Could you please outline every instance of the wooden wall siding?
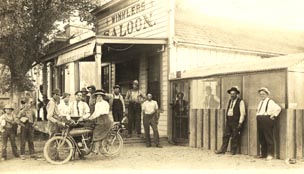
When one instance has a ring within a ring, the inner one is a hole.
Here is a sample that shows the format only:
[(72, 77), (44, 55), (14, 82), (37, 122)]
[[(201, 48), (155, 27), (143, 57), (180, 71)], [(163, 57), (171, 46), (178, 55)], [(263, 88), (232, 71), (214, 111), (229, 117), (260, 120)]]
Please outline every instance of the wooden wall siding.
[[(208, 66), (218, 64), (223, 64), (237, 62), (245, 62), (251, 60), (256, 60), (261, 58), (261, 57), (253, 54), (234, 52), (236, 51), (227, 51), (209, 48), (208, 49), (200, 47), (194, 47), (184, 46), (178, 45), (176, 53), (177, 51), (176, 56), (171, 58), (170, 63), (171, 64), (170, 71), (172, 73), (179, 71), (187, 70), (203, 66)], [(187, 61), (184, 60), (187, 59)]]
[[(290, 158), (298, 158), (300, 159), (304, 157), (304, 146), (303, 142), (304, 138), (304, 110), (283, 109), (276, 122), (274, 133), (275, 139), (275, 158), (283, 159)], [(191, 109), (189, 126), (190, 126), (189, 146), (192, 147), (214, 150), (220, 150), (222, 143), (222, 139), (224, 131), (226, 119), (225, 116), (225, 109)], [(259, 144), (257, 132), (256, 117), (256, 110), (252, 109), (248, 109), (241, 137), (241, 144), (239, 149), (239, 153), (247, 155), (255, 156), (259, 154)], [(230, 145), (228, 150), (230, 152)]]
[[(105, 15), (97, 17), (97, 35), (107, 36), (122, 37), (126, 36), (129, 37), (167, 37), (168, 33), (168, 29), (167, 27), (169, 23), (169, 8), (168, 1), (141, 0), (130, 3), (126, 2), (125, 7), (121, 7), (121, 9), (114, 11), (110, 9), (109, 15), (105, 16)], [(128, 17), (125, 15), (124, 19), (115, 21), (113, 22), (112, 18), (127, 11), (125, 10), (129, 8), (129, 13), (134, 6), (139, 7), (139, 11), (135, 10), (135, 14), (128, 15)]]
[(159, 131), (159, 134), (162, 136), (167, 136), (167, 132), (168, 128), (167, 126), (168, 116), (168, 99), (169, 95), (168, 94), (168, 55), (168, 49), (169, 48), (165, 47), (165, 51), (162, 53), (161, 60), (161, 79), (160, 77), (161, 83), (161, 104), (160, 108), (161, 110), (159, 123), (158, 127)]

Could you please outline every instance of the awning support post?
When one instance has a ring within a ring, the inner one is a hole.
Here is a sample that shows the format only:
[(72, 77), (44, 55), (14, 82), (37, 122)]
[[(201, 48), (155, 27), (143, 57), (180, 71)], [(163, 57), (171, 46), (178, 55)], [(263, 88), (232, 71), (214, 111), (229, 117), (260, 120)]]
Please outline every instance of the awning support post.
[(97, 89), (101, 89), (102, 87), (101, 82), (102, 84), (101, 79), (101, 67), (102, 51), (102, 44), (96, 44), (96, 48), (95, 61), (95, 81), (96, 85), (95, 83)]

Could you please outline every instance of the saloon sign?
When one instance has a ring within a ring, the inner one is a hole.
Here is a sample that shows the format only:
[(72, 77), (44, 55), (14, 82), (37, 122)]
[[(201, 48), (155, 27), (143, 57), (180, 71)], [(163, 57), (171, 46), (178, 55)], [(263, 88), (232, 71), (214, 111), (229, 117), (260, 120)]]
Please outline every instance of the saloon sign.
[(105, 30), (103, 33), (106, 36), (117, 36), (121, 37), (145, 30), (152, 27), (156, 25), (156, 21), (153, 20), (153, 10), (150, 10), (153, 8), (154, 2), (152, 1), (149, 2), (145, 1), (140, 1), (130, 6), (111, 15), (105, 18), (106, 21), (104, 26)]

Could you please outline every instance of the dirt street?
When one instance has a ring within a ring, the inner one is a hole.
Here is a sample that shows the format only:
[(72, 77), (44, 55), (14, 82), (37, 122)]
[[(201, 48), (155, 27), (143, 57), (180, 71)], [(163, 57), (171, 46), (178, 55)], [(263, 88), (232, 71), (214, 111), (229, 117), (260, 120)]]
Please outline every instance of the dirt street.
[[(56, 172), (73, 173), (94, 173), (98, 170), (106, 170), (106, 173), (112, 172), (117, 173), (125, 172), (131, 170), (135, 170), (140, 173), (145, 172), (148, 170), (156, 171), (163, 170), (176, 170), (175, 174), (185, 170), (190, 170), (193, 172), (200, 170), (207, 170), (221, 172), (219, 173), (229, 170), (235, 170), (240, 171), (244, 170), (248, 171), (267, 170), (274, 172), (275, 171), (282, 172), (286, 170), (294, 172), (304, 172), (304, 164), (301, 160), (294, 164), (286, 164), (284, 160), (277, 160), (267, 161), (244, 155), (237, 155), (233, 156), (228, 154), (224, 155), (215, 155), (212, 151), (181, 146), (176, 146), (165, 144), (163, 149), (153, 147), (151, 148), (147, 148), (142, 144), (129, 145), (124, 146), (123, 152), (119, 156), (112, 158), (108, 158), (101, 156), (92, 155), (88, 156), (86, 160), (79, 160), (71, 161), (64, 165), (52, 165), (44, 161), (30, 159), (24, 160), (12, 158), (11, 153), (8, 160), (0, 162), (0, 173), (14, 173), (19, 171), (31, 173), (35, 172), (44, 173), (52, 173)], [(39, 155), (42, 155), (40, 151)]]

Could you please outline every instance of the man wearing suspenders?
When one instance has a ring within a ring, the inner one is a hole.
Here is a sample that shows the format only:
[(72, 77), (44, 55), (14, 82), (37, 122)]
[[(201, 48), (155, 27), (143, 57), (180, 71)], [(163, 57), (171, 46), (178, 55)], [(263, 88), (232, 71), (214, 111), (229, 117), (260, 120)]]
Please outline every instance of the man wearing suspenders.
[(261, 98), (261, 100), (258, 107), (257, 114), (257, 123), (258, 135), (261, 149), (261, 153), (258, 158), (267, 158), (267, 160), (271, 160), (273, 159), (274, 151), (274, 140), (273, 136), (274, 122), (275, 118), (278, 116), (281, 111), (281, 107), (268, 97), (270, 95), (270, 91), (267, 88), (263, 87), (258, 90), (258, 92)]
[(238, 146), (239, 146), (240, 134), (241, 128), (245, 118), (245, 105), (244, 101), (240, 98), (237, 96), (241, 93), (240, 92), (237, 87), (230, 87), (232, 88), (227, 91), (229, 95), (230, 93), (230, 99), (227, 106), (226, 115), (226, 125), (223, 137), (223, 142), (220, 150), (219, 151), (215, 151), (216, 154), (225, 154), (227, 150), (230, 138), (231, 138), (231, 151), (232, 155), (236, 155)]

